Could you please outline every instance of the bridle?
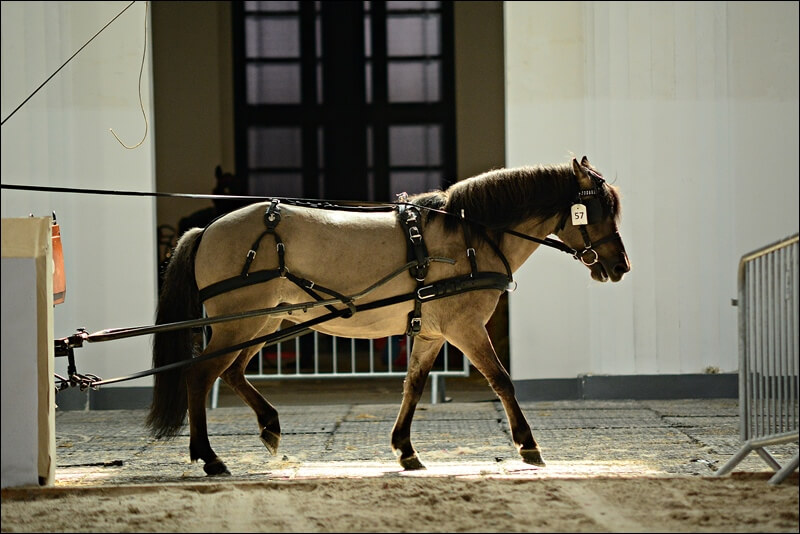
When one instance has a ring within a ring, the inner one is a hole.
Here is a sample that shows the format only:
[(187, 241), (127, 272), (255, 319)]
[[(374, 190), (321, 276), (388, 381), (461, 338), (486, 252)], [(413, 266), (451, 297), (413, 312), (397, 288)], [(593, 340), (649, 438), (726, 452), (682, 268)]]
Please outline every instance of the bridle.
[[(568, 253), (588, 267), (593, 265), (600, 260), (596, 248), (606, 243), (622, 239), (616, 229), (613, 233), (593, 242), (590, 237), (586, 226), (598, 223), (602, 220), (603, 207), (600, 197), (603, 191), (604, 178), (598, 173), (590, 169), (585, 169), (594, 182), (594, 187), (587, 189), (579, 189), (571, 207), (581, 206), (587, 223), (577, 225), (583, 238), (584, 248), (580, 250), (576, 250), (562, 241), (550, 238), (541, 239), (508, 229), (503, 232), (517, 237), (549, 246)], [(556, 229), (557, 233), (565, 228), (567, 220), (574, 211), (564, 212)]]

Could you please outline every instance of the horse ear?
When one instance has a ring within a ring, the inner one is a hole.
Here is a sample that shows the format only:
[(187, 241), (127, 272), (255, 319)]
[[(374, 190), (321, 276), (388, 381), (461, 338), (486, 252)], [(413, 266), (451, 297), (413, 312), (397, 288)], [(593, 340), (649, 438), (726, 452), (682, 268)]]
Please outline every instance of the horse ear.
[(215, 171), (215, 176), (218, 181), (222, 176), (222, 169), (220, 165), (217, 165)]
[(581, 161), (581, 165), (585, 167), (589, 167), (591, 166), (587, 157), (584, 155)]
[(576, 158), (572, 158), (573, 171), (576, 176), (581, 176), (579, 175), (583, 172)]
[(583, 189), (590, 189), (592, 186), (592, 180), (586, 171), (585, 167), (588, 163), (588, 159), (584, 156), (580, 165), (575, 157), (572, 161), (574, 173), (578, 181), (579, 186)]

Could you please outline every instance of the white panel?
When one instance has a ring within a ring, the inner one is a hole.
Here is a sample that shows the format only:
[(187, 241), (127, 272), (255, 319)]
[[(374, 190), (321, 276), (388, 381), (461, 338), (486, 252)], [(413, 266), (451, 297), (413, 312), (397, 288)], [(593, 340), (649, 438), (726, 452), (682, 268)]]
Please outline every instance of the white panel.
[[(586, 156), (622, 191), (623, 216), (620, 228), (633, 268), (620, 285), (588, 284), (551, 253), (537, 252), (519, 274), (520, 288), (510, 301), (512, 377), (517, 380), (554, 377), (570, 378), (585, 372), (610, 374), (697, 373), (714, 366), (727, 373), (737, 369), (736, 309), (730, 303), (736, 295), (736, 272), (741, 254), (798, 231), (798, 85), (796, 69), (786, 68), (798, 62), (797, 3), (709, 3), (535, 3), (505, 2), (507, 94), (507, 166), (568, 161), (567, 151)], [(527, 358), (533, 344), (546, 348), (547, 356), (532, 365)], [(553, 355), (569, 339), (569, 353), (585, 357)], [(521, 320), (535, 310), (547, 310), (532, 321)], [(587, 311), (573, 318), (571, 312), (577, 302)]]
[[(2, 126), (2, 183), (44, 186), (151, 192), (154, 188), (153, 120), (150, 76), (152, 43), (149, 37), (142, 81), (142, 98), (149, 125), (143, 145), (131, 150), (122, 147), (108, 130), (112, 127), (125, 144), (133, 147), (144, 137), (145, 124), (139, 102), (139, 77), (144, 41), (145, 3), (136, 3), (97, 37)], [(153, 324), (155, 308), (156, 284), (155, 202), (152, 198), (31, 192), (2, 190), (2, 217), (49, 216), (54, 210), (61, 227), (67, 288), (66, 301), (54, 309), (54, 337), (71, 336), (79, 326), (94, 332), (105, 328)], [(71, 56), (128, 4), (117, 2), (2, 2), (2, 115), (3, 119)], [(111, 378), (150, 368), (150, 339), (146, 336), (127, 340), (89, 344), (77, 351), (78, 371)], [(112, 386), (149, 386), (153, 381), (149, 377)], [(55, 358), (56, 373), (66, 375), (66, 358)]]
[(2, 455), (2, 488), (27, 485), (35, 486), (39, 484), (38, 456), (39, 452), (38, 419), (38, 330), (36, 266), (34, 258), (2, 258), (2, 295), (3, 309), (1, 325), (2, 329), (2, 357), (0, 361), (2, 368), (2, 413), (0, 434), (3, 438)]

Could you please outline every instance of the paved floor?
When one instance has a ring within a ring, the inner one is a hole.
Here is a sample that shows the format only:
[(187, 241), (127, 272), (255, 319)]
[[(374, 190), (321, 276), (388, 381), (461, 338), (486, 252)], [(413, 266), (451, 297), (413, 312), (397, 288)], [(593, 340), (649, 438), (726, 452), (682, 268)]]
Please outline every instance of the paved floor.
[[(605, 476), (710, 476), (740, 449), (738, 408), (736, 399), (686, 399), (665, 401), (569, 401), (521, 403), (549, 466), (541, 469), (521, 462), (513, 446), (501, 405), (495, 400), (419, 405), (412, 429), (412, 439), (428, 470), (403, 474), (413, 476), (479, 476), (535, 478)], [(394, 475), (401, 471), (390, 449), (389, 434), (399, 406), (399, 396), (395, 404), (377, 403), (274, 404), (280, 413), (283, 435), (278, 455), (271, 457), (258, 438), (255, 418), (249, 408), (224, 404), (208, 413), (211, 445), (228, 466), (234, 480), (255, 480)], [(198, 463), (188, 461), (188, 428), (172, 442), (151, 439), (143, 425), (145, 410), (110, 410), (106, 411), (56, 411), (56, 486), (139, 484), (209, 480)], [(752, 452), (734, 471), (772, 472), (763, 460)], [(797, 443), (768, 448), (780, 463), (786, 463), (797, 451)]]

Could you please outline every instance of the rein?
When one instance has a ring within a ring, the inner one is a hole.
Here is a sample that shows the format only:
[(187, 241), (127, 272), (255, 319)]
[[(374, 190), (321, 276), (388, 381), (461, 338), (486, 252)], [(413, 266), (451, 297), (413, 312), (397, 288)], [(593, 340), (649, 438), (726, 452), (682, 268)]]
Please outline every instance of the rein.
[[(410, 202), (343, 201), (339, 200), (307, 199), (291, 197), (268, 197), (262, 196), (199, 194), (155, 192), (129, 191), (25, 185), (19, 184), (0, 184), (0, 189), (64, 193), (92, 194), (116, 196), (129, 196), (171, 198), (213, 199), (242, 200), (258, 200), (265, 201), (274, 199), (286, 204), (312, 208), (362, 212), (378, 212), (391, 211), (399, 205), (415, 206), (418, 208), (452, 217), (458, 217), (459, 215), (439, 209), (423, 206), (417, 206)], [(547, 237), (543, 239), (507, 229), (501, 232), (565, 252), (578, 259), (577, 251), (559, 240)], [(486, 227), (484, 223), (468, 218), (462, 218), (466, 221), (476, 225)]]

